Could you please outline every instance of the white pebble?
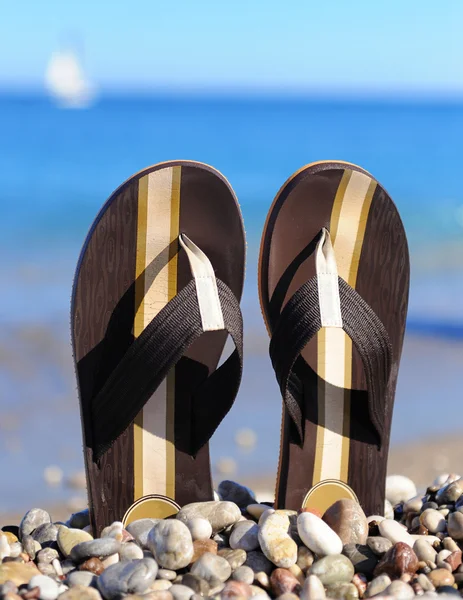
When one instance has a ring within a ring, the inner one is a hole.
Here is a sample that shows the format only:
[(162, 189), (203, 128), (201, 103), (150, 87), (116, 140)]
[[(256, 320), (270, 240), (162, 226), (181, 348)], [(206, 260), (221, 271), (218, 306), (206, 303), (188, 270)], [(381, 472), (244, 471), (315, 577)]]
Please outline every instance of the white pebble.
[(442, 532), (446, 531), (446, 522), (445, 518), (439, 511), (432, 509), (425, 509), (421, 514), (419, 518), (421, 523), (432, 533)]
[(10, 556), (10, 546), (9, 544), (6, 536), (0, 533), (0, 563), (5, 558)]
[(414, 544), (414, 540), (413, 538), (402, 525), (395, 521), (388, 519), (386, 519), (379, 524), (380, 535), (388, 539), (394, 544), (398, 542), (403, 542), (407, 544), (412, 548)]
[(30, 580), (28, 585), (29, 591), (35, 587), (40, 587), (40, 596), (41, 600), (55, 600), (58, 596), (59, 590), (59, 586), (54, 580), (47, 576), (43, 575), (34, 575)]
[(193, 540), (206, 540), (210, 538), (212, 534), (212, 527), (209, 521), (201, 517), (196, 517), (187, 521), (186, 524), (191, 534)]
[(304, 512), (299, 515), (297, 519), (297, 528), (299, 536), (305, 545), (313, 552), (319, 556), (324, 556), (336, 554), (341, 554), (343, 547), (341, 539), (324, 521), (312, 513)]
[(394, 511), (392, 505), (388, 499), (386, 497), (385, 501), (384, 516), (387, 519), (394, 519)]
[(325, 590), (323, 585), (319, 578), (315, 575), (309, 575), (305, 581), (300, 596), (300, 600), (324, 600), (326, 596)]
[(63, 576), (63, 570), (60, 563), (59, 559), (55, 558), (52, 562), (52, 565), (55, 570), (56, 574), (59, 576)]
[(104, 566), (105, 569), (110, 566), (115, 564), (119, 562), (120, 558), (118, 553), (115, 553), (103, 559), (102, 562)]

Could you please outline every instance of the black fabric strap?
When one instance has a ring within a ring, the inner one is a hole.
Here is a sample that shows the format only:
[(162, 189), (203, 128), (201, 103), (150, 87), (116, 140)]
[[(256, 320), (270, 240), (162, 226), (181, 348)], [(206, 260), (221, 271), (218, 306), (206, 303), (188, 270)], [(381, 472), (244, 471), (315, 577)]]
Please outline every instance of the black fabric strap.
[[(309, 341), (321, 328), (317, 278), (314, 277), (300, 287), (285, 306), (275, 326), (270, 344), (270, 356), (288, 412), (294, 422), (301, 444), (303, 440), (303, 412), (300, 401), (302, 385), (293, 369), (296, 361), (303, 349)], [(384, 415), (388, 413), (388, 402), (387, 389), (392, 363), (392, 349), (387, 331), (381, 321), (369, 305), (363, 300), (359, 294), (342, 279), (338, 277), (343, 328), (352, 341), (361, 357), (366, 377), (369, 396), (369, 416), (377, 432), (380, 446), (384, 431)]]
[[(203, 332), (196, 290), (195, 281), (191, 280), (158, 314), (131, 345), (102, 388), (92, 401), (92, 416), (93, 430), (92, 443), (93, 455), (95, 462), (108, 450), (116, 439), (131, 423), (187, 349)], [(243, 357), (243, 330), (242, 317), (238, 301), (226, 284), (217, 278), (217, 285), (226, 329), (233, 339), (236, 348), (229, 358), (198, 387), (193, 396), (197, 417), (193, 426), (193, 437), (191, 454), (195, 455), (210, 438), (234, 402), (241, 380)]]

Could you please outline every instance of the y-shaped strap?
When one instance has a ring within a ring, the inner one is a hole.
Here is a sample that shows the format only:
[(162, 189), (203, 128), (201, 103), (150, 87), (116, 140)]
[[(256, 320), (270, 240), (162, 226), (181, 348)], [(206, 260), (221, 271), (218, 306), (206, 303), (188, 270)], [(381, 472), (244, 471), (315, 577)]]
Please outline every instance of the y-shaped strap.
[(301, 382), (293, 370), (296, 361), (303, 349), (322, 327), (341, 327), (351, 339), (361, 357), (366, 377), (369, 396), (368, 402), (370, 418), (377, 432), (380, 446), (384, 431), (384, 415), (388, 413), (387, 389), (392, 363), (392, 349), (387, 331), (379, 318), (373, 310), (354, 289), (338, 276), (328, 232), (324, 231), (317, 247), (317, 276), (302, 285), (285, 306), (275, 326), (270, 345), (270, 354), (272, 362), (288, 412), (294, 422), (301, 442), (303, 441), (304, 417), (300, 399)]
[(179, 242), (187, 253), (194, 277), (158, 314), (132, 344), (102, 388), (92, 401), (93, 440), (92, 445), (94, 460), (98, 460), (132, 421), (192, 343), (206, 331), (225, 330), (231, 335), (236, 348), (229, 358), (200, 385), (194, 394), (195, 410), (198, 414), (193, 431), (191, 454), (195, 455), (210, 438), (233, 404), (241, 381), (243, 355), (242, 318), (238, 300), (225, 283), (215, 277), (213, 269), (204, 253), (184, 235)]

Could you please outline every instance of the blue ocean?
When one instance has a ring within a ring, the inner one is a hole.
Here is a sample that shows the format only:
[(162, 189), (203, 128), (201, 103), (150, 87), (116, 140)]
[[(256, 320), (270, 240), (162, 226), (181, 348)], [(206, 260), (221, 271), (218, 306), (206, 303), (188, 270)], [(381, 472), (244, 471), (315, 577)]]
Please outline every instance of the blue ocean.
[[(241, 203), (248, 241), (248, 262), (243, 307), (246, 332), (246, 366), (240, 398), (212, 442), (213, 459), (232, 457), (236, 465), (235, 476), (274, 471), (278, 453), (280, 399), (268, 358), (266, 337), (257, 300), (257, 255), (261, 232), (269, 206), (282, 183), (297, 169), (312, 161), (330, 159), (354, 162), (368, 170), (382, 183), (396, 203), (404, 221), (410, 245), (412, 272), (408, 332), (396, 403), (393, 440), (399, 443), (410, 436), (407, 418), (414, 415), (417, 437), (428, 435), (437, 425), (415, 416), (419, 407), (445, 397), (448, 405), (461, 399), (461, 349), (463, 338), (463, 216), (462, 170), (463, 102), (245, 97), (188, 98), (184, 97), (103, 97), (89, 110), (60, 110), (44, 97), (0, 97), (0, 473), (11, 483), (0, 499), (0, 511), (41, 502), (58, 502), (72, 494), (66, 487), (48, 488), (43, 480), (43, 469), (56, 464), (66, 475), (82, 468), (80, 427), (69, 338), (69, 299), (76, 260), (88, 229), (102, 203), (119, 184), (135, 172), (154, 163), (172, 159), (191, 159), (211, 164), (227, 176)], [(234, 441), (236, 432), (244, 426), (256, 431), (258, 443), (253, 453), (241, 454)], [(438, 379), (439, 360), (446, 365), (444, 381)], [(422, 378), (434, 369), (436, 376)]]

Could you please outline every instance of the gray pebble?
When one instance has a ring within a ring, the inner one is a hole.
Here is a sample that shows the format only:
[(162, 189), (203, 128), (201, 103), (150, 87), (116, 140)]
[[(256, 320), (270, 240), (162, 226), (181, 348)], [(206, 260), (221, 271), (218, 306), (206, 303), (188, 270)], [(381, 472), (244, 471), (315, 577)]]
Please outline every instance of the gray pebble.
[(66, 575), (75, 569), (76, 567), (73, 562), (69, 558), (61, 562), (61, 567), (63, 571), (63, 574)]
[(118, 553), (122, 544), (113, 538), (105, 537), (79, 543), (72, 548), (70, 555), (71, 560), (75, 562), (80, 562), (92, 557), (103, 558)]
[(437, 552), (430, 543), (423, 539), (421, 540), (419, 539), (414, 542), (413, 549), (414, 551), (420, 561), (430, 561), (435, 562), (436, 560)]
[[(31, 560), (35, 559), (37, 549), (36, 548), (36, 543), (34, 539), (33, 539), (31, 535), (24, 535), (22, 539), (22, 543), (24, 551), (28, 554)], [(38, 550), (40, 550), (40, 544)]]
[(134, 537), (137, 542), (142, 548), (147, 549), (148, 547), (147, 541), (149, 533), (155, 524), (161, 520), (159, 519), (144, 518), (134, 521), (128, 525), (127, 524), (126, 530)]
[(24, 516), (20, 524), (19, 529), (19, 538), (21, 541), (24, 535), (29, 535), (36, 529), (40, 526), (46, 523), (50, 523), (51, 519), (50, 515), (45, 511), (39, 508), (35, 508), (28, 511)]
[(37, 566), (37, 567), (41, 574), (45, 576), (55, 577), (56, 576), (56, 572), (52, 564), (48, 564), (40, 563)]
[(204, 579), (192, 573), (188, 573), (183, 576), (182, 584), (187, 586), (191, 588), (194, 592), (203, 596), (208, 596), (210, 589), (209, 583)]
[(176, 572), (174, 570), (164, 569), (159, 569), (158, 574), (158, 578), (160, 579), (164, 579), (169, 581), (173, 581), (177, 576)]
[(72, 514), (70, 518), (67, 523), (68, 528), (73, 528), (82, 529), (90, 525), (89, 509), (85, 509), (85, 510)]
[(146, 592), (156, 578), (158, 567), (154, 559), (145, 558), (128, 562), (117, 563), (106, 568), (98, 579), (98, 588), (103, 597), (107, 600), (118, 597), (122, 594), (142, 594)]
[(119, 551), (119, 555), (121, 560), (129, 560), (140, 559), (144, 558), (144, 553), (142, 549), (134, 542), (128, 542), (123, 544), (122, 543)]
[(33, 539), (42, 545), (57, 541), (58, 531), (58, 527), (52, 523), (46, 523), (41, 525), (34, 530), (32, 534)]
[(415, 597), (415, 593), (412, 587), (408, 584), (400, 580), (396, 580), (389, 585), (384, 592), (385, 595), (389, 595), (393, 597), (398, 600), (410, 600)]
[(232, 574), (232, 579), (246, 583), (250, 585), (254, 583), (254, 572), (250, 567), (246, 566), (241, 566), (235, 570)]
[(241, 512), (238, 506), (234, 502), (220, 501), (210, 501), (206, 502), (198, 502), (185, 505), (177, 514), (176, 517), (179, 521), (187, 522), (191, 519), (198, 517), (204, 518), (210, 522), (214, 534), (237, 522), (241, 517)]
[(233, 571), (234, 570), (244, 564), (246, 560), (247, 556), (246, 552), (243, 550), (233, 550), (229, 548), (223, 548), (225, 549), (219, 550), (218, 555), (226, 559), (229, 563)]
[(368, 585), (365, 595), (366, 599), (380, 594), (391, 584), (391, 580), (389, 576), (385, 574), (382, 574), (372, 580)]
[(193, 596), (194, 592), (191, 588), (182, 584), (174, 584), (169, 588), (169, 592), (173, 595), (174, 600), (189, 600)]
[(352, 544), (346, 544), (343, 548), (343, 553), (352, 563), (357, 573), (363, 573), (368, 576), (372, 575), (375, 568), (378, 563), (378, 557), (371, 549), (368, 545)]
[(58, 597), (59, 591), (59, 586), (57, 582), (49, 577), (44, 575), (34, 575), (30, 580), (28, 585), (29, 591), (35, 587), (40, 587), (40, 596), (41, 600), (54, 600)]
[(351, 562), (345, 555), (333, 555), (325, 556), (313, 564), (310, 568), (308, 573), (311, 575), (316, 575), (325, 586), (333, 585), (339, 583), (349, 583), (352, 579), (355, 573), (354, 567)]
[(231, 567), (228, 561), (222, 557), (209, 553), (205, 553), (192, 565), (191, 572), (201, 578), (206, 580), (212, 588), (224, 582), (231, 576)]
[(79, 571), (75, 570), (68, 574), (66, 580), (66, 584), (71, 588), (78, 585), (81, 586), (88, 587), (92, 586), (93, 587), (96, 585), (97, 577), (92, 573), (88, 571)]
[(377, 556), (381, 557), (393, 546), (392, 542), (388, 539), (384, 537), (380, 536), (373, 536), (367, 538), (367, 542), (366, 542), (368, 546)]
[(59, 557), (59, 555), (58, 551), (52, 548), (44, 548), (37, 553), (37, 562), (45, 564), (49, 564), (55, 559)]
[(262, 552), (256, 551), (252, 551), (247, 554), (246, 560), (244, 564), (252, 569), (256, 573), (263, 572), (269, 575), (272, 571), (274, 567), (272, 563), (266, 557)]
[(158, 562), (162, 567), (173, 570), (184, 568), (189, 564), (193, 556), (194, 550), (191, 534), (187, 526), (181, 521), (174, 519), (160, 521), (153, 527), (148, 536), (148, 544), (151, 551)]
[(247, 506), (256, 502), (254, 493), (247, 487), (233, 481), (225, 480), (218, 485), (218, 493), (223, 501), (230, 501), (236, 503), (241, 508), (246, 508)]
[(253, 521), (241, 521), (234, 525), (232, 532), (229, 539), (229, 544), (232, 549), (241, 549), (247, 552), (252, 551), (259, 548), (259, 541), (258, 537), (259, 531), (259, 526)]

